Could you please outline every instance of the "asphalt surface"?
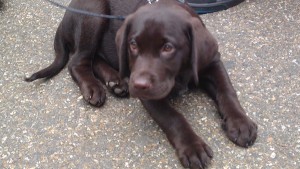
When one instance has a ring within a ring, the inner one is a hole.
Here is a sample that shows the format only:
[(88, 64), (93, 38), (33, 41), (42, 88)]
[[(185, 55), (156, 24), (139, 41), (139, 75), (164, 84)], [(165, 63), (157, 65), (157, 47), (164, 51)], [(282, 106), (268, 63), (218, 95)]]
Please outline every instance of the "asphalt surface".
[[(11, 0), (6, 2), (6, 10), (0, 14), (0, 168), (98, 168), (102, 169), (123, 168), (152, 169), (156, 168), (171, 169), (181, 168), (174, 151), (159, 128), (143, 108), (137, 99), (118, 99), (108, 94), (107, 103), (101, 108), (94, 108), (85, 103), (77, 87), (72, 80), (67, 70), (63, 70), (60, 74), (48, 81), (39, 81), (31, 83), (24, 82), (23, 78), (51, 63), (53, 59), (53, 40), (56, 29), (63, 15), (64, 11), (42, 1), (30, 0)], [(261, 1), (255, 0), (245, 2), (229, 10), (201, 16), (207, 27), (218, 40), (222, 57), (241, 102), (250, 117), (258, 124), (259, 130), (257, 141), (253, 146), (247, 149), (237, 147), (227, 139), (220, 126), (220, 121), (213, 103), (208, 97), (199, 91), (188, 93), (183, 96), (172, 101), (175, 107), (182, 112), (196, 131), (214, 151), (214, 158), (210, 168), (275, 169), (300, 169), (300, 26), (300, 0)]]

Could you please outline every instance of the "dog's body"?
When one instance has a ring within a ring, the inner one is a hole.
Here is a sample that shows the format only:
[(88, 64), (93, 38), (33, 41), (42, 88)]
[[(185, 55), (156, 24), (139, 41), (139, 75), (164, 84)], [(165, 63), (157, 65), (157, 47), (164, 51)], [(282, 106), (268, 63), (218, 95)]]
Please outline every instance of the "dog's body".
[[(49, 67), (34, 74), (25, 80), (30, 81), (40, 78), (48, 78), (57, 74), (67, 63), (69, 55), (73, 55), (69, 67), (69, 71), (79, 87), (85, 99), (92, 105), (101, 106), (105, 99), (105, 92), (99, 80), (106, 85), (111, 92), (118, 96), (126, 96), (128, 89), (131, 96), (139, 98), (146, 109), (166, 134), (167, 138), (176, 150), (181, 162), (184, 167), (195, 168), (205, 168), (213, 156), (212, 150), (193, 131), (182, 115), (172, 108), (167, 101), (167, 97), (172, 93), (179, 93), (185, 90), (190, 86), (200, 86), (204, 88), (216, 103), (220, 114), (224, 121), (223, 126), (229, 139), (240, 146), (247, 147), (253, 144), (257, 135), (257, 125), (247, 117), (239, 102), (220, 58), (217, 42), (207, 30), (199, 17), (186, 4), (173, 0), (161, 0), (150, 5), (146, 0), (130, 0), (124, 4), (117, 0), (92, 0), (88, 1), (80, 0), (73, 0), (69, 6), (91, 12), (118, 15), (129, 15), (124, 22), (81, 15), (67, 12), (57, 31), (54, 46), (56, 54), (56, 59)], [(124, 79), (129, 78), (128, 84)]]
[(0, 0), (0, 13), (3, 9), (4, 11), (4, 0)]

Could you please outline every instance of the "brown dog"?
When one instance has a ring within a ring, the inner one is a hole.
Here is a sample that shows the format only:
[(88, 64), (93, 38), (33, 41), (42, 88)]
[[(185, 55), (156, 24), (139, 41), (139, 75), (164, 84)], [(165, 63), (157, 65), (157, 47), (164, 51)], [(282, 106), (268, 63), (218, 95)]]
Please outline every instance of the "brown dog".
[[(41, 78), (49, 78), (57, 74), (67, 63), (69, 55), (73, 55), (69, 66), (69, 70), (73, 78), (77, 83), (85, 99), (92, 105), (101, 106), (105, 99), (105, 92), (99, 80), (111, 91), (118, 96), (125, 96), (129, 92), (131, 96), (139, 98), (146, 109), (166, 134), (167, 138), (175, 149), (183, 166), (190, 168), (205, 168), (210, 163), (213, 153), (209, 147), (191, 128), (183, 116), (169, 105), (167, 99), (171, 93), (180, 93), (193, 85), (203, 87), (217, 104), (219, 112), (223, 120), (223, 127), (230, 140), (242, 147), (247, 147), (253, 144), (257, 136), (257, 125), (247, 117), (239, 102), (235, 91), (232, 86), (221, 60), (216, 41), (208, 31), (199, 17), (184, 3), (174, 0), (161, 0), (150, 5), (146, 0), (125, 1), (129, 4), (120, 4), (118, 0), (91, 0), (87, 1), (81, 0), (73, 0), (69, 6), (92, 12), (123, 15), (131, 13), (124, 22), (80, 15), (67, 12), (57, 31), (54, 46), (56, 54), (56, 59), (50, 66), (32, 75), (27, 81), (31, 81)], [(123, 79), (129, 77), (129, 86)], [(116, 46), (113, 40), (116, 35)]]

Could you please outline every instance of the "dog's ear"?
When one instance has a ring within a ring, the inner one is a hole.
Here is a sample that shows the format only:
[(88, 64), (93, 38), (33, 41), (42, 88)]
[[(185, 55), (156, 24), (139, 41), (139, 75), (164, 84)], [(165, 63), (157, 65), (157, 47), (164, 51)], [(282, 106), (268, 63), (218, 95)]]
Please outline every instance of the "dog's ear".
[(205, 26), (199, 17), (192, 17), (189, 21), (189, 34), (191, 53), (191, 57), (190, 59), (193, 71), (194, 80), (197, 85), (199, 81), (198, 72), (203, 69), (212, 61), (217, 58), (215, 58), (215, 57), (218, 52), (218, 46), (216, 41), (214, 38), (206, 28)]
[(117, 53), (119, 58), (119, 73), (121, 78), (129, 77), (130, 73), (129, 67), (128, 52), (128, 35), (130, 28), (131, 15), (130, 15), (126, 17), (126, 19), (122, 25), (117, 32), (115, 40), (116, 45), (117, 49)]

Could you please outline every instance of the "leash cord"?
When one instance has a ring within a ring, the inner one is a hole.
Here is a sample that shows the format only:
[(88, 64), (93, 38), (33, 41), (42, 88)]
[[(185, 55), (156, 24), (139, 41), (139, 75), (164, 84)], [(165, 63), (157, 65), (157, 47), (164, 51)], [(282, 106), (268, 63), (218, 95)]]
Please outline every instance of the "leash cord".
[(73, 8), (67, 7), (51, 0), (44, 0), (60, 8), (76, 13), (86, 15), (97, 17), (107, 18), (108, 19), (125, 20), (125, 19), (127, 17), (123, 16), (107, 15), (98, 13), (94, 13), (86, 11)]
[[(71, 12), (86, 15), (96, 17), (106, 18), (108, 19), (125, 20), (126, 18), (126, 16), (114, 15), (108, 15), (99, 13), (95, 13), (82, 10), (69, 7), (63, 5), (51, 0), (45, 0), (53, 5), (66, 10)], [(203, 4), (205, 5), (200, 4), (200, 5), (192, 3), (187, 3), (191, 6), (194, 7), (207, 7), (207, 5)], [(185, 3), (185, 0), (178, 0), (179, 2), (184, 3)], [(148, 2), (149, 4), (154, 3), (150, 0), (148, 0)], [(153, 1), (155, 2), (159, 1), (157, 0)]]

